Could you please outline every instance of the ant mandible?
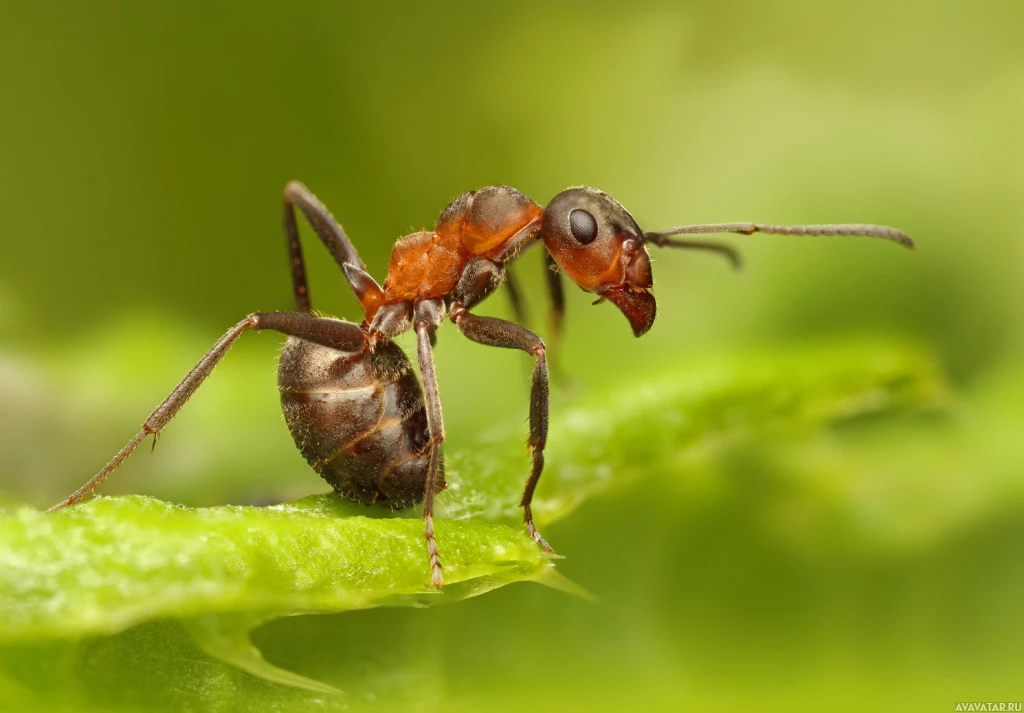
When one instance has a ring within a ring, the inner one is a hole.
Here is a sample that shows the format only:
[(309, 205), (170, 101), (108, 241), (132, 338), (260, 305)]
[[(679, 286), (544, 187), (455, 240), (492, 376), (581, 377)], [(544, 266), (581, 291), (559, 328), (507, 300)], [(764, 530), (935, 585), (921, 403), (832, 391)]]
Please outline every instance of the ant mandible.
[[(529, 536), (546, 551), (552, 550), (535, 527), (530, 504), (543, 468), (548, 426), (549, 377), (545, 343), (539, 336), (515, 322), (472, 314), (471, 310), (508, 278), (505, 265), (533, 244), (544, 244), (557, 333), (564, 307), (560, 274), (564, 272), (581, 288), (619, 307), (638, 338), (653, 326), (656, 310), (648, 245), (717, 251), (738, 264), (738, 254), (724, 245), (674, 238), (682, 234), (720, 233), (872, 236), (914, 247), (911, 238), (892, 227), (858, 224), (789, 226), (748, 223), (692, 225), (645, 233), (625, 208), (608, 194), (585, 186), (562, 191), (544, 208), (513, 187), (492, 186), (458, 196), (442, 213), (434, 230), (406, 235), (395, 243), (383, 288), (367, 272), (352, 243), (334, 217), (304, 185), (294, 180), (284, 190), (284, 226), (292, 271), (296, 312), (252, 313), (222, 336), (144, 423), (138, 434), (80, 489), (50, 510), (73, 505), (95, 489), (148, 435), (157, 436), (245, 330), (273, 330), (288, 336), (279, 364), (278, 383), (286, 422), (298, 448), (311, 466), (342, 496), (368, 504), (383, 503), (401, 509), (422, 501), (432, 588), (442, 586), (442, 566), (434, 535), (433, 496), (445, 487), (441, 444), (446, 440), (432, 352), (436, 331), (446, 314), (467, 338), (485, 345), (522, 350), (534, 357), (529, 417), (532, 466), (520, 502)], [(361, 325), (312, 313), (294, 208), (302, 212), (342, 270), (365, 314)], [(422, 389), (404, 352), (391, 340), (411, 328), (415, 329)], [(520, 311), (515, 291), (512, 304)]]

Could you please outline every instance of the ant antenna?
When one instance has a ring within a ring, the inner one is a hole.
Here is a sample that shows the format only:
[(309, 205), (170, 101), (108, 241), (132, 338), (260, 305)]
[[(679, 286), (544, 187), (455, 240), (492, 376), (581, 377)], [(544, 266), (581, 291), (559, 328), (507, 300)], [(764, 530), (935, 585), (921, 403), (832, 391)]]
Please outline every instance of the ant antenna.
[(646, 233), (643, 241), (652, 243), (659, 247), (668, 247), (703, 250), (718, 253), (727, 259), (735, 270), (740, 271), (743, 267), (743, 261), (739, 252), (730, 246), (709, 242), (674, 239), (666, 236), (672, 234), (671, 230), (654, 233)]
[(658, 244), (673, 244), (664, 240), (666, 236), (682, 234), (735, 233), (750, 235), (756, 232), (772, 234), (818, 236), (851, 236), (874, 237), (895, 242), (909, 249), (914, 249), (915, 245), (912, 239), (903, 232), (891, 227), (867, 224), (837, 224), (789, 226), (751, 223), (722, 223), (682, 226), (645, 234), (645, 240)]

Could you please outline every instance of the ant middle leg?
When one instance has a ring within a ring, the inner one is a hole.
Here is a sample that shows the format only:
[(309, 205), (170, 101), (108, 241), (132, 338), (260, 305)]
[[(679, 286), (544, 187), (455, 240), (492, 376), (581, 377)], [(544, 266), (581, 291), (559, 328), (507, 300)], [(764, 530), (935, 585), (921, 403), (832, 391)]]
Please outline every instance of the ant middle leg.
[(253, 313), (227, 331), (200, 360), (145, 421), (140, 431), (94, 476), (65, 500), (51, 507), (50, 512), (75, 504), (89, 494), (115, 470), (149, 434), (156, 437), (210, 374), (231, 347), (248, 328), (257, 331), (270, 330), (345, 351), (360, 351), (365, 341), (365, 333), (358, 325), (340, 320), (320, 317), (304, 313), (274, 312), (270, 313)]
[(430, 586), (437, 589), (442, 586), (442, 566), (435, 538), (433, 519), (433, 504), (440, 467), (441, 446), (445, 439), (443, 420), (432, 350), (433, 346), (433, 335), (444, 316), (444, 302), (439, 299), (421, 301), (415, 305), (415, 326), (418, 360), (423, 387), (429, 437), (428, 467), (424, 495), (423, 516), (425, 524), (425, 533), (431, 572)]
[(365, 267), (352, 243), (338, 222), (329, 211), (305, 185), (298, 181), (293, 180), (286, 185), (283, 196), (284, 202), (283, 223), (292, 270), (293, 288), (298, 312), (308, 312), (312, 309), (295, 212), (295, 207), (300, 210), (339, 266), (345, 273), (351, 287), (362, 303), (361, 291), (356, 279), (344, 267), (350, 265), (365, 276)]

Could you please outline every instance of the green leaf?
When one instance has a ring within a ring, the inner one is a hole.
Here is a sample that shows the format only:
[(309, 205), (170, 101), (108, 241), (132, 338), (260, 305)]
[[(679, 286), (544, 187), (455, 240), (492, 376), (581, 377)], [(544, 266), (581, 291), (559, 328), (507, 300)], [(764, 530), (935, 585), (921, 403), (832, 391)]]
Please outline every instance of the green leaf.
[[(0, 604), (3, 620), (1, 637), (8, 641), (47, 637), (113, 633), (145, 620), (219, 613), (245, 613), (264, 618), (302, 612), (343, 611), (387, 604), (427, 605), (442, 596), (427, 589), (423, 526), (418, 520), (344, 516), (349, 509), (333, 495), (321, 495), (278, 506), (185, 508), (142, 496), (99, 498), (51, 515), (25, 508), (0, 519)], [(519, 529), (477, 520), (463, 522), (439, 521), (436, 525), (437, 542), (445, 556), (446, 597), (464, 597), (508, 581), (540, 578), (550, 561)]]
[[(523, 425), (481, 435), (476, 445), (447, 455), (449, 490), (444, 493), (436, 535), (445, 566), (446, 587), (442, 594), (428, 591), (422, 524), (414, 512), (396, 518), (321, 494), (273, 507), (184, 508), (141, 496), (100, 498), (52, 515), (21, 507), (0, 517), (0, 638), (9, 653), (41, 642), (108, 636), (148, 621), (177, 620), (207, 654), (265, 680), (330, 695), (330, 687), (272, 666), (249, 642), (248, 631), (258, 623), (289, 614), (344, 611), (381, 606), (425, 606), (475, 595), (514, 581), (534, 580), (573, 590), (555, 571), (552, 561), (526, 537), (518, 523), (518, 496), (528, 468)], [(647, 375), (634, 386), (617, 388), (555, 412), (550, 431), (547, 468), (535, 501), (535, 513), (542, 524), (564, 517), (590, 497), (651, 471), (672, 472), (736, 441), (808, 433), (839, 420), (944, 403), (945, 385), (932, 359), (915, 349), (876, 342), (718, 358), (682, 364), (670, 374)], [(138, 629), (132, 645), (144, 644), (148, 630), (156, 647), (168, 635), (167, 623)], [(218, 669), (207, 674), (219, 691), (225, 673)], [(185, 675), (184, 669), (166, 672), (169, 678)]]

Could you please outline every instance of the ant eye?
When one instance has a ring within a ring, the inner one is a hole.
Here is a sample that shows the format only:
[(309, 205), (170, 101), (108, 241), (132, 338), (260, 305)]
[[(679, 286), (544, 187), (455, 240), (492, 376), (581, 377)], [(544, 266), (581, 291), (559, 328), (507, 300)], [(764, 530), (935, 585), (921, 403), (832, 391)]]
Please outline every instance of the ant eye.
[(570, 230), (574, 238), (580, 243), (585, 245), (594, 241), (597, 237), (598, 227), (595, 218), (587, 211), (580, 209), (575, 209), (570, 212), (569, 216)]

